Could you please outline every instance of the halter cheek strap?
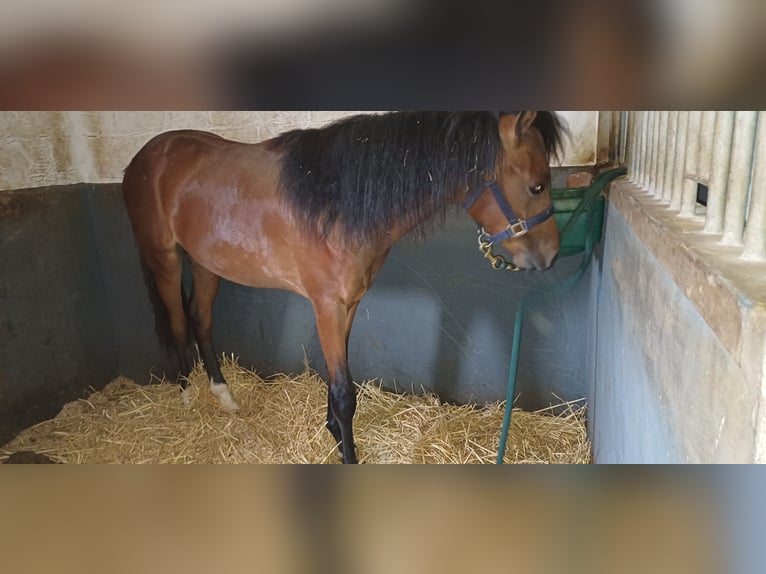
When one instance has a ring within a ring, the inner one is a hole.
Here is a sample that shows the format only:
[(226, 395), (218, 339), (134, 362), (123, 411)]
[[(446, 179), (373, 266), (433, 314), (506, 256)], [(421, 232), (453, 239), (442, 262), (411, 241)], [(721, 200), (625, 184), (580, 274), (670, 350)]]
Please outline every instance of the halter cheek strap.
[(527, 219), (521, 219), (516, 216), (499, 187), (494, 177), (490, 182), (485, 183), (475, 189), (462, 205), (467, 210), (472, 207), (487, 188), (491, 191), (496, 202), (508, 222), (508, 226), (500, 232), (490, 236), (482, 226), (481, 231), (485, 241), (490, 244), (500, 243), (509, 239), (525, 235), (533, 228), (549, 219), (554, 213), (554, 207), (552, 203), (546, 210)]

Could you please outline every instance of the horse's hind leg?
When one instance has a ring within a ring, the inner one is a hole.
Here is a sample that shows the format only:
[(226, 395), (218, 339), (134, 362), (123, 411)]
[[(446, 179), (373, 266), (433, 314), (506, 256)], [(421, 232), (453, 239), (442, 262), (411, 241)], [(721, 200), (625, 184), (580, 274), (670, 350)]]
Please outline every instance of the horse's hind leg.
[(193, 361), (190, 351), (189, 326), (184, 308), (184, 298), (182, 282), (182, 257), (174, 245), (172, 248), (156, 251), (149, 257), (145, 257), (145, 263), (154, 281), (159, 296), (167, 311), (171, 337), (177, 354), (179, 365), (180, 382), (182, 389), (186, 389), (188, 382), (187, 378), (193, 365)]
[(212, 393), (217, 397), (225, 410), (235, 410), (239, 408), (238, 404), (232, 399), (228, 386), (221, 372), (220, 367), (212, 341), (212, 331), (213, 303), (218, 291), (219, 277), (192, 260), (193, 283), (191, 299), (188, 311), (194, 334), (210, 383)]

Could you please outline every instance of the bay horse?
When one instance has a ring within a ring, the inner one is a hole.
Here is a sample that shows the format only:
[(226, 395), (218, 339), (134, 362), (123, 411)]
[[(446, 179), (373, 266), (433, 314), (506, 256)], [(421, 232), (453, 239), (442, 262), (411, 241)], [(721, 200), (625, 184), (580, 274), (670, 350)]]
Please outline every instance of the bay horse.
[[(552, 215), (549, 157), (560, 147), (563, 125), (553, 112), (399, 112), (353, 116), (319, 129), (295, 130), (256, 144), (237, 143), (210, 133), (191, 130), (165, 132), (151, 139), (134, 157), (124, 172), (122, 189), (155, 315), (157, 333), (166, 350), (177, 354), (182, 395), (193, 364), (192, 344), (195, 339), (213, 393), (227, 411), (238, 409), (222, 374), (212, 340), (212, 312), (220, 277), (251, 287), (288, 289), (309, 299), (314, 309), (318, 334), (329, 376), (326, 426), (337, 443), (344, 463), (358, 462), (351, 429), (357, 398), (347, 361), (348, 338), (357, 307), (383, 264), (393, 244), (407, 234), (419, 234), (452, 204), (462, 204), (479, 226), (480, 244), (495, 268), (547, 269), (560, 248), (558, 230)], [(189, 297), (182, 287), (182, 249), (190, 256), (193, 281)], [(512, 264), (490, 252), (493, 244), (501, 244), (513, 257)]]

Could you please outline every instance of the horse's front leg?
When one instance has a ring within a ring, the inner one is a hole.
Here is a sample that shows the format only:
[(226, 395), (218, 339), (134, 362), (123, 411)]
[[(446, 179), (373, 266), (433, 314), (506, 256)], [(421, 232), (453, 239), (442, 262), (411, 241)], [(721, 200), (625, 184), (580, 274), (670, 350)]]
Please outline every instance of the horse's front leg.
[(339, 445), (344, 463), (356, 463), (357, 459), (353, 440), (352, 423), (356, 407), (356, 390), (348, 367), (347, 354), (348, 338), (358, 302), (348, 305), (339, 301), (323, 301), (314, 301), (318, 333), (329, 375), (328, 386), (328, 404), (327, 427)]

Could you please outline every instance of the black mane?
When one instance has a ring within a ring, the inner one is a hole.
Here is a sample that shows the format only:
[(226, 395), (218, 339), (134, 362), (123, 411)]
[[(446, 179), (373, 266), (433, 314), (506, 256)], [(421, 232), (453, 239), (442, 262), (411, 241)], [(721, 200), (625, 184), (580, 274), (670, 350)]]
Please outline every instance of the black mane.
[[(287, 203), (303, 223), (325, 238), (336, 225), (350, 242), (364, 241), (379, 235), (396, 224), (416, 229), (438, 214), (444, 215), (449, 204), (459, 200), (466, 190), (479, 185), (482, 172), (493, 170), (498, 153), (503, 151), (498, 132), (498, 115), (491, 112), (395, 112), (379, 115), (360, 115), (344, 119), (319, 129), (297, 130), (282, 134), (271, 143), (282, 152), (280, 185)], [(558, 118), (552, 112), (539, 112), (533, 125), (541, 131), (548, 153), (554, 153), (560, 147), (562, 127)]]

